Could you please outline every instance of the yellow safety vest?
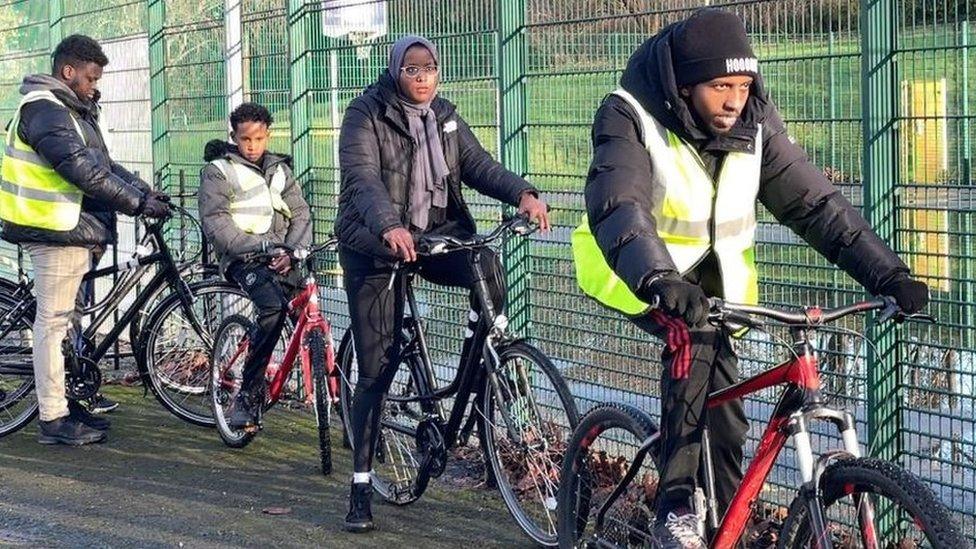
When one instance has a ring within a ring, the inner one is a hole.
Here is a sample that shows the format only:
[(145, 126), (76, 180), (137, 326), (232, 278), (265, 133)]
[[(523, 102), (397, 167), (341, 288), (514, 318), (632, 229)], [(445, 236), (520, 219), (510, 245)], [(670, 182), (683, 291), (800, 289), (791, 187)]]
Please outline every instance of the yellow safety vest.
[[(49, 101), (68, 109), (51, 91), (39, 90), (25, 94), (10, 124), (0, 176), (0, 219), (17, 225), (54, 231), (69, 231), (76, 227), (80, 217), (83, 191), (56, 172), (54, 168), (29, 145), (21, 140), (17, 133), (22, 108), (28, 103), (41, 100)], [(76, 118), (68, 108), (69, 114), (81, 139), (85, 141), (84, 134)]]
[(270, 185), (266, 183), (264, 176), (240, 162), (235, 162), (225, 158), (221, 158), (210, 162), (219, 169), (231, 186), (232, 194), (230, 209), (233, 221), (244, 232), (252, 234), (265, 234), (271, 229), (274, 211), (279, 211), (287, 218), (291, 219), (291, 212), (282, 196), (287, 179), (284, 168), (279, 165), (272, 177)]
[[(713, 250), (718, 260), (725, 300), (753, 304), (758, 303), (758, 280), (755, 258), (756, 200), (759, 188), (762, 153), (762, 127), (758, 129), (752, 153), (731, 152), (727, 154), (716, 182), (708, 173), (695, 148), (659, 123), (625, 90), (619, 89), (612, 93), (627, 101), (640, 117), (643, 140), (653, 166), (652, 183), (655, 195), (660, 196), (651, 214), (656, 223), (658, 236), (662, 239), (678, 271), (683, 275), (690, 271)], [(611, 269), (590, 230), (586, 215), (571, 237), (578, 285), (584, 293), (609, 307), (631, 316), (643, 314), (650, 308)]]

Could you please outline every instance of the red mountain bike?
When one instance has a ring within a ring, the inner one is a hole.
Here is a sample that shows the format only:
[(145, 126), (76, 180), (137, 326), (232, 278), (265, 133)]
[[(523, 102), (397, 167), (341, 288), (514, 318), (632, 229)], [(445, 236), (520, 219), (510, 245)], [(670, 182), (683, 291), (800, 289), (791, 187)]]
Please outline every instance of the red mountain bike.
[[(711, 393), (706, 400), (708, 409), (776, 385), (785, 386), (743, 480), (723, 518), (717, 515), (708, 428), (703, 429), (702, 449), (704, 484), (695, 495), (700, 534), (711, 530), (710, 547), (727, 549), (739, 544), (757, 498), (779, 454), (791, 437), (802, 484), (789, 509), (778, 540), (777, 547), (954, 548), (966, 547), (946, 508), (923, 482), (893, 463), (861, 456), (852, 413), (827, 407), (822, 400), (817, 354), (811, 342), (813, 334), (825, 324), (855, 313), (882, 310), (880, 320), (905, 319), (890, 299), (880, 299), (829, 310), (811, 307), (800, 312), (730, 304), (713, 299), (710, 320), (719, 326), (764, 328), (768, 319), (788, 327), (792, 338), (791, 359), (738, 384)], [(652, 512), (658, 477), (655, 466), (660, 433), (648, 414), (635, 407), (617, 402), (596, 406), (581, 420), (572, 437), (563, 464), (557, 509), (560, 547), (619, 547), (654, 546)], [(825, 452), (816, 460), (811, 445), (811, 423), (818, 420), (831, 423), (840, 431), (844, 447)]]
[[(321, 467), (324, 474), (330, 474), (332, 467), (329, 422), (332, 404), (339, 401), (339, 377), (334, 358), (334, 350), (330, 324), (320, 311), (318, 288), (312, 264), (313, 257), (319, 252), (334, 249), (337, 241), (333, 239), (309, 250), (285, 250), (296, 259), (295, 268), (304, 268), (306, 275), (303, 290), (288, 304), (293, 328), (280, 364), (270, 363), (265, 373), (266, 387), (263, 406), (259, 410), (259, 426), (263, 414), (281, 399), (296, 359), (300, 360), (305, 399), (313, 404), (318, 428)], [(230, 428), (227, 419), (231, 406), (242, 382), (242, 373), (249, 346), (248, 336), (254, 321), (241, 315), (231, 315), (222, 322), (215, 335), (210, 390), (212, 407), (217, 429), (224, 443), (235, 448), (245, 447), (256, 435), (258, 429), (242, 430)], [(264, 254), (255, 259), (271, 259), (272, 255)]]

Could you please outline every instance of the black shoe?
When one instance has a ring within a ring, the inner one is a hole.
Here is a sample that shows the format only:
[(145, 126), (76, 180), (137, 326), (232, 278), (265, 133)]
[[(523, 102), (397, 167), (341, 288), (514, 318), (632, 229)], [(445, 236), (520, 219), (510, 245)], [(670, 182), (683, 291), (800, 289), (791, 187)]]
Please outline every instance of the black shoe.
[(373, 491), (371, 483), (352, 483), (350, 495), (350, 509), (345, 519), (344, 526), (347, 531), (355, 533), (362, 533), (370, 531), (374, 528), (371, 511), (371, 502)]
[(79, 446), (94, 443), (103, 442), (107, 437), (106, 433), (92, 428), (73, 418), (67, 416), (51, 421), (39, 421), (40, 430), (38, 442), (42, 444), (64, 444), (72, 446)]
[(228, 418), (228, 425), (233, 429), (240, 430), (257, 428), (258, 424), (256, 413), (258, 406), (258, 398), (252, 395), (249, 391), (241, 390), (235, 397)]
[(119, 407), (119, 403), (112, 400), (99, 393), (89, 400), (89, 408), (91, 413), (94, 414), (108, 413), (113, 411)]
[(104, 431), (110, 428), (111, 422), (107, 419), (96, 417), (81, 404), (76, 401), (69, 400), (68, 405), (69, 413), (69, 417), (78, 421), (89, 427), (100, 431)]

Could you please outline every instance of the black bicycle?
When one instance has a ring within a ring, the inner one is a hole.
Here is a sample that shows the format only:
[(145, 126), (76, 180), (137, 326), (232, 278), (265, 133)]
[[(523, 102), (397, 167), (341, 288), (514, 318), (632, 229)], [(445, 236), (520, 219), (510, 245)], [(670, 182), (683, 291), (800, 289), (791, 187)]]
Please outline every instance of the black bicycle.
[[(580, 419), (571, 393), (555, 366), (542, 352), (523, 339), (514, 338), (507, 330), (508, 319), (493, 306), (480, 260), (481, 251), (507, 234), (526, 235), (534, 230), (524, 217), (517, 216), (503, 221), (491, 234), (462, 240), (448, 236), (424, 236), (418, 242), (418, 252), (423, 255), (436, 255), (471, 249), (471, 268), (476, 280), (474, 292), (484, 311), (477, 331), (485, 341), (480, 353), (475, 350), (466, 362), (459, 365), (452, 383), (444, 387), (436, 387), (435, 373), (413, 287), (415, 272), (410, 264), (398, 264), (391, 277), (407, 276), (406, 295), (409, 313), (404, 322), (404, 343), (399, 354), (399, 368), (383, 408), (379, 439), (374, 457), (373, 487), (388, 501), (398, 505), (410, 504), (422, 496), (431, 478), (439, 477), (445, 469), (449, 450), (456, 445), (466, 445), (475, 426), (489, 467), (506, 504), (518, 524), (535, 542), (551, 546), (557, 542), (555, 506), (561, 462), (567, 438)], [(358, 371), (351, 330), (347, 330), (339, 346), (342, 418), (347, 435), (351, 432), (350, 411)], [(442, 401), (453, 396), (455, 402), (446, 416)]]
[[(213, 334), (223, 317), (233, 312), (246, 311), (250, 303), (243, 291), (231, 284), (215, 286), (204, 281), (191, 283), (187, 280), (206, 278), (215, 272), (214, 267), (200, 263), (199, 258), (177, 262), (164, 234), (165, 219), (151, 220), (142, 218), (146, 231), (133, 258), (108, 267), (94, 270), (83, 276), (86, 281), (123, 274), (106, 297), (83, 311), (84, 316), (91, 316), (91, 321), (82, 333), (66, 337), (64, 345), (67, 397), (74, 400), (86, 400), (95, 395), (101, 386), (102, 374), (97, 364), (107, 356), (125, 329), (130, 328), (130, 342), (146, 341), (146, 333), (180, 333), (175, 344), (184, 360), (202, 362), (202, 386), (206, 388)], [(34, 385), (32, 328), (36, 306), (32, 281), (23, 276), (17, 283), (5, 279), (0, 286), (0, 437), (15, 432), (30, 422), (38, 412)], [(160, 396), (172, 391), (197, 390), (187, 379), (175, 379), (153, 374), (152, 365), (147, 365), (147, 357), (162, 355), (165, 339), (151, 339), (149, 346), (134, 346), (133, 354), (144, 379), (153, 379), (148, 385), (167, 409), (167, 401)], [(122, 303), (130, 295), (132, 300), (118, 321), (109, 327)], [(213, 425), (213, 419), (196, 417), (198, 424)], [(184, 209), (174, 206), (178, 214), (193, 219), (192, 215)], [(147, 306), (157, 302), (151, 314), (144, 315)], [(155, 271), (147, 283), (144, 279), (150, 271)], [(108, 333), (100, 337), (103, 328), (108, 328)], [(168, 289), (168, 295), (159, 299)]]

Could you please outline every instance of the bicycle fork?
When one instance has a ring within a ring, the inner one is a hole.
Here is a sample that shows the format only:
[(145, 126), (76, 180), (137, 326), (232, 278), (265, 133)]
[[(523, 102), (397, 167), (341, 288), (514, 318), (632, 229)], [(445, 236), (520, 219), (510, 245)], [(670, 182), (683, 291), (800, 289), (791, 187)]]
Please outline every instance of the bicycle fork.
[[(806, 413), (796, 412), (791, 415), (789, 427), (797, 458), (797, 463), (803, 483), (803, 490), (807, 492), (808, 511), (813, 539), (813, 546), (819, 549), (832, 549), (833, 545), (824, 512), (819, 481), (824, 469), (833, 460), (844, 457), (859, 458), (861, 455), (853, 418), (849, 413), (836, 411), (823, 408), (818, 408)], [(808, 425), (809, 419), (825, 419), (835, 424), (840, 431), (845, 450), (832, 452), (824, 455), (817, 461), (814, 457)], [(859, 528), (864, 548), (878, 548), (878, 542), (875, 527), (875, 512), (873, 503), (866, 496), (852, 493), (851, 498), (858, 515)]]

